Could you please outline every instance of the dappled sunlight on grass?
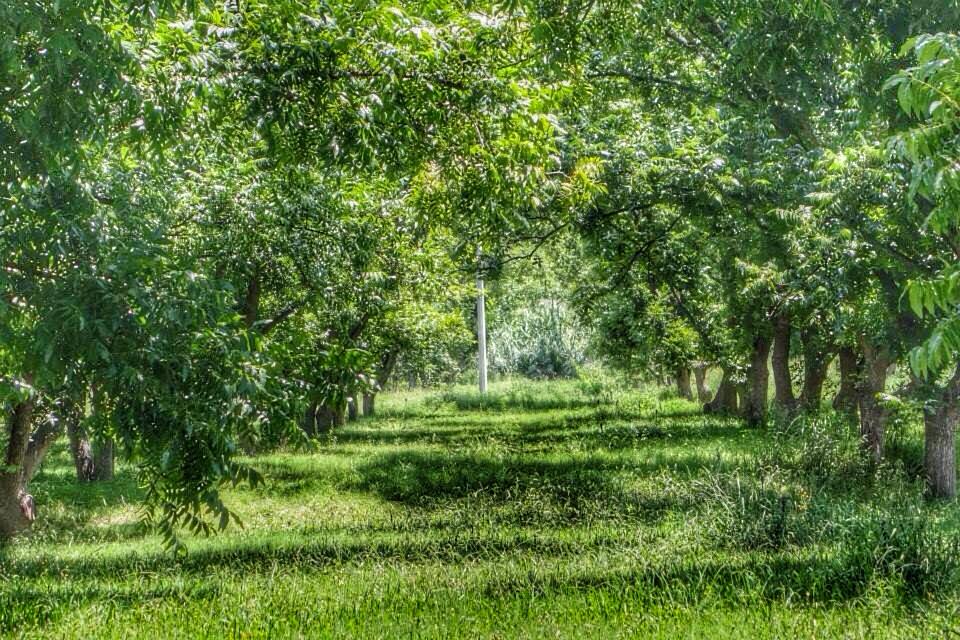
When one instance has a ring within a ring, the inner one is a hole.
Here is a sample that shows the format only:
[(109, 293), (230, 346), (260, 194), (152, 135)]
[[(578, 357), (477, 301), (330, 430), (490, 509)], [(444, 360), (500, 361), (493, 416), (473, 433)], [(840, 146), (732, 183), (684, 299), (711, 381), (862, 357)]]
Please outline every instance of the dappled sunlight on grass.
[[(860, 508), (839, 489), (817, 508), (788, 471), (813, 464), (801, 448), (771, 461), (774, 434), (746, 428), (736, 420), (699, 414), (695, 405), (643, 390), (603, 389), (588, 403), (590, 388), (567, 382), (520, 385), (513, 381), (493, 390), (495, 402), (479, 406), (469, 390), (382, 397), (382, 416), (355, 421), (307, 450), (250, 457), (267, 481), (260, 487), (226, 489), (224, 498), (244, 523), (212, 538), (185, 537), (190, 552), (174, 559), (139, 521), (139, 491), (131, 470), (122, 466), (115, 482), (78, 486), (62, 447), (50, 458), (35, 484), (44, 519), (32, 536), (0, 552), (0, 632), (28, 633), (42, 625), (58, 637), (123, 637), (123, 629), (166, 628), (188, 637), (307, 635), (383, 637), (415, 633), (428, 638), (457, 633), (503, 637), (579, 636), (674, 637), (687, 633), (710, 637), (787, 636), (816, 629), (822, 637), (916, 636), (942, 631), (952, 609), (946, 600), (923, 600), (920, 609), (904, 596), (899, 565), (878, 564), (871, 548), (851, 551), (828, 536), (789, 528), (816, 527), (821, 509), (831, 508), (847, 535), (888, 536), (871, 518), (883, 511)], [(804, 496), (784, 525), (784, 544), (766, 549), (764, 536), (779, 535), (778, 507), (787, 491)], [(773, 475), (783, 486), (738, 489), (775, 463), (792, 465)], [(956, 526), (957, 510), (934, 504), (928, 513), (943, 526)], [(721, 518), (715, 508), (726, 500), (746, 501)], [(919, 530), (918, 536), (940, 545), (935, 531)], [(747, 533), (739, 510), (758, 521)], [(113, 621), (109, 628), (97, 623), (105, 615)]]

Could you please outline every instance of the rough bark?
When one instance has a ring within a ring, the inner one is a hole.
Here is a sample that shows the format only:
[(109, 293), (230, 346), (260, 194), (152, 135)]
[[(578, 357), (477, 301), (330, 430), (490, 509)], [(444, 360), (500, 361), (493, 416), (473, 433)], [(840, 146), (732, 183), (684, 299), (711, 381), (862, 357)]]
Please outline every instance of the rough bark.
[(62, 434), (62, 429), (60, 423), (45, 421), (32, 434), (23, 460), (21, 473), (25, 487), (32, 480), (39, 468), (42, 461), (50, 447)]
[(678, 395), (682, 398), (689, 400), (693, 400), (693, 392), (691, 384), (690, 372), (689, 368), (681, 367), (675, 371), (675, 382)]
[(749, 424), (754, 425), (762, 424), (766, 418), (767, 400), (769, 389), (769, 370), (767, 362), (770, 354), (771, 340), (765, 336), (758, 336), (754, 338), (747, 378), (747, 387), (745, 401), (741, 405), (741, 412)]
[(890, 364), (890, 353), (885, 347), (875, 345), (865, 339), (860, 341), (864, 357), (863, 373), (858, 377), (857, 398), (860, 414), (860, 434), (862, 447), (878, 462), (883, 459), (885, 429), (887, 414), (878, 397), (885, 389), (888, 368)]
[(8, 539), (29, 528), (36, 516), (33, 498), (27, 492), (27, 478), (24, 472), (23, 464), (29, 447), (34, 406), (32, 400), (26, 400), (15, 405), (10, 412), (7, 424), (8, 443), (4, 458), (4, 467), (0, 469), (0, 539)]
[(832, 404), (834, 409), (843, 413), (856, 414), (857, 410), (857, 381), (859, 366), (857, 353), (850, 347), (841, 347), (838, 352), (838, 361), (840, 385)]
[(713, 399), (704, 405), (704, 412), (709, 413), (732, 414), (737, 412), (738, 408), (737, 393), (737, 387), (733, 381), (733, 375), (730, 370), (725, 368), (723, 371), (722, 378), (715, 395)]
[(820, 409), (822, 400), (823, 388), (831, 358), (831, 354), (823, 345), (820, 339), (813, 331), (807, 330), (801, 332), (801, 339), (803, 346), (803, 381), (800, 399), (800, 405), (806, 410), (811, 411)]
[(29, 529), (36, 516), (35, 505), (32, 497), (19, 482), (15, 474), (4, 474), (0, 479), (0, 540), (9, 539)]
[(775, 386), (775, 400), (776, 404), (787, 411), (791, 411), (796, 407), (797, 401), (793, 391), (790, 368), (790, 353), (791, 323), (789, 315), (780, 313), (774, 324), (774, 331), (771, 364)]
[(697, 395), (698, 400), (702, 405), (710, 401), (710, 390), (706, 384), (706, 379), (707, 367), (703, 365), (698, 365), (693, 368), (694, 375), (696, 383)]
[(955, 431), (960, 420), (960, 366), (959, 364), (947, 386), (939, 394), (935, 406), (924, 413), (924, 464), (928, 490), (931, 496), (942, 498), (956, 498), (956, 464)]
[(9, 473), (14, 466), (19, 469), (26, 453), (32, 431), (32, 419), (34, 408), (33, 400), (27, 400), (14, 405), (10, 413), (8, 424), (8, 442), (4, 460), (7, 470), (3, 473)]
[(113, 479), (115, 471), (115, 449), (114, 440), (107, 438), (95, 440), (93, 448), (94, 470), (94, 479), (98, 481), (109, 481)]
[(73, 420), (69, 420), (67, 426), (67, 431), (70, 450), (74, 463), (77, 475), (77, 479), (81, 482), (92, 482), (95, 478), (94, 468), (95, 469), (93, 450), (91, 443), (77, 422)]

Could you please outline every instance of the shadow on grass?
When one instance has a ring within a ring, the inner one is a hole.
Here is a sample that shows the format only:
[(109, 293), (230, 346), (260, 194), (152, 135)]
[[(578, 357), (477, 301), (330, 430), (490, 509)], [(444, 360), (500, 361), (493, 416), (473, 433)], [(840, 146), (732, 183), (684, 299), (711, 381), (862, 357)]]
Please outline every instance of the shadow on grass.
[(36, 502), (40, 516), (34, 528), (34, 535), (50, 541), (84, 541), (97, 540), (112, 541), (142, 537), (146, 532), (139, 523), (112, 524), (108, 526), (97, 526), (93, 521), (123, 505), (140, 503), (144, 494), (137, 482), (134, 470), (124, 466), (117, 470), (111, 481), (78, 482), (72, 463), (63, 455), (56, 451), (45, 462), (44, 467), (31, 483), (30, 488)]
[[(337, 445), (360, 445), (387, 446), (418, 443), (452, 445), (492, 441), (508, 445), (524, 446), (562, 445), (567, 442), (575, 442), (581, 446), (612, 448), (631, 448), (644, 441), (669, 439), (678, 442), (704, 441), (726, 439), (746, 433), (757, 435), (756, 430), (747, 430), (737, 421), (691, 415), (664, 420), (648, 417), (638, 419), (604, 418), (588, 415), (571, 417), (548, 417), (535, 421), (506, 424), (472, 421), (467, 424), (455, 419), (437, 419), (428, 425), (412, 427), (394, 426), (386, 428), (347, 428), (335, 434), (331, 442)], [(328, 451), (336, 452), (335, 446)]]
[(414, 505), (479, 496), (506, 502), (520, 500), (530, 492), (546, 495), (558, 504), (575, 507), (579, 504), (601, 500), (616, 504), (629, 503), (635, 494), (625, 489), (622, 473), (628, 471), (633, 475), (653, 475), (664, 470), (691, 473), (707, 467), (717, 468), (717, 458), (705, 454), (689, 453), (669, 460), (661, 458), (638, 461), (600, 455), (577, 455), (559, 460), (507, 455), (454, 454), (442, 451), (407, 450), (377, 456), (357, 468), (359, 478), (350, 489), (371, 492), (387, 500)]
[[(584, 546), (567, 541), (533, 536), (467, 537), (429, 539), (410, 537), (388, 540), (324, 540), (279, 544), (261, 541), (192, 551), (187, 557), (175, 560), (162, 554), (73, 559), (37, 558), (17, 561), (10, 567), (19, 577), (54, 577), (56, 581), (41, 588), (20, 582), (0, 587), (6, 613), (0, 615), (0, 631), (13, 631), (24, 624), (46, 624), (87, 603), (107, 600), (134, 605), (152, 598), (209, 598), (217, 595), (219, 587), (189, 582), (166, 586), (139, 585), (134, 589), (112, 586), (109, 580), (118, 576), (176, 575), (207, 576), (224, 568), (242, 575), (273, 571), (277, 565), (296, 567), (301, 571), (314, 571), (355, 562), (432, 562), (495, 561), (506, 554), (582, 555)], [(791, 554), (754, 554), (741, 559), (644, 559), (612, 569), (540, 565), (540, 569), (493, 572), (479, 588), (480, 595), (491, 601), (530, 596), (545, 597), (585, 592), (609, 591), (624, 599), (696, 602), (707, 597), (736, 602), (745, 596), (770, 601), (812, 604), (836, 604), (862, 598), (878, 578), (894, 578), (892, 585), (906, 602), (936, 596), (913, 589), (896, 575), (883, 575), (855, 555), (841, 552), (834, 556), (799, 557)]]

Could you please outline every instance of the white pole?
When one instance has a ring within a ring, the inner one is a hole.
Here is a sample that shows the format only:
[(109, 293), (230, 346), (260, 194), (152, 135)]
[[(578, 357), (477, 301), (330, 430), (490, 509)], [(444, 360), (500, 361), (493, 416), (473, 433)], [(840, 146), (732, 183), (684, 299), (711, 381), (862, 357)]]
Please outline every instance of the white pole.
[(485, 301), (484, 290), (484, 282), (480, 272), (478, 270), (477, 283), (478, 294), (477, 301), (477, 326), (478, 348), (479, 390), (481, 394), (485, 394), (487, 390), (487, 364), (486, 341)]

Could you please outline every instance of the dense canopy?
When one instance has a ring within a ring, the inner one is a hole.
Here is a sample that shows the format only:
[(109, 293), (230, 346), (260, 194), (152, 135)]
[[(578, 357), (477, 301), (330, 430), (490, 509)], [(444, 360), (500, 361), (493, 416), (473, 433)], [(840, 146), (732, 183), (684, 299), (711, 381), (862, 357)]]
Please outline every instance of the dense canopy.
[(924, 431), (923, 481), (930, 498), (956, 497), (956, 432), (960, 409), (960, 3), (949, 1), (740, 0), (527, 2), (246, 0), (137, 2), (9, 0), (0, 4), (0, 447), (0, 538), (14, 538), (44, 515), (44, 503), (31, 495), (31, 481), (61, 438), (67, 440), (79, 481), (109, 480), (117, 463), (134, 470), (143, 498), (141, 517), (178, 550), (183, 532), (208, 533), (239, 520), (220, 490), (263, 480), (255, 454), (311, 447), (362, 414), (374, 414), (376, 394), (401, 382), (412, 389), (474, 379), (478, 328), (476, 279), (486, 280), (490, 368), (497, 377), (568, 378), (594, 364), (625, 380), (664, 381), (705, 413), (735, 416), (757, 429), (773, 429), (834, 412), (855, 430), (865, 461), (878, 466), (889, 460), (889, 433), (912, 410)]

